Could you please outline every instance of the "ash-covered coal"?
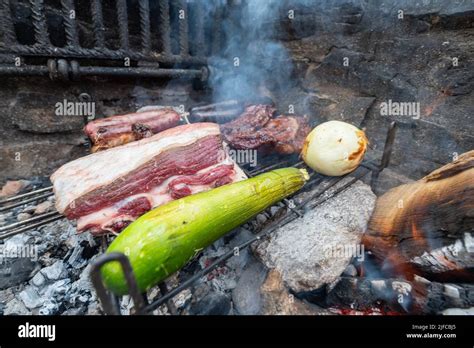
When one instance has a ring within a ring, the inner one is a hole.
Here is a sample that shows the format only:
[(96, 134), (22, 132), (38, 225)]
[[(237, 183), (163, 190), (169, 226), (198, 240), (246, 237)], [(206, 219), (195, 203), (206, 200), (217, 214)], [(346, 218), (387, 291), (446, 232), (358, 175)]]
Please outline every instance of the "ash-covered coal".
[[(74, 226), (65, 220), (59, 220), (37, 229), (25, 232), (6, 239), (2, 245), (4, 253), (0, 267), (0, 300), (3, 315), (18, 314), (39, 314), (43, 315), (64, 314), (101, 314), (97, 301), (96, 295), (89, 277), (90, 263), (97, 255), (99, 247), (95, 240), (88, 234), (78, 235)], [(13, 251), (22, 252), (24, 257), (14, 257)], [(45, 204), (40, 203), (37, 207), (30, 207), (32, 211)]]
[[(308, 315), (347, 314), (451, 313), (472, 306), (473, 293), (472, 286), (464, 284), (444, 284), (423, 280), (410, 281), (395, 278), (378, 270), (370, 270), (368, 262), (357, 260), (358, 254), (339, 252), (337, 248), (327, 250), (331, 243), (356, 245), (365, 228), (375, 197), (367, 185), (358, 182), (335, 196), (331, 196), (331, 190), (337, 190), (338, 185), (330, 189), (324, 204), (312, 208), (289, 225), (269, 234), (268, 238), (255, 242), (252, 247), (237, 251), (236, 247), (244, 243), (287, 211), (285, 204), (279, 203), (208, 247), (178, 273), (166, 280), (168, 288), (174, 288), (207, 267), (224, 254), (234, 252), (233, 256), (173, 298), (170, 305), (162, 305), (152, 313), (156, 315), (216, 315), (303, 314)], [(0, 313), (5, 315), (20, 314), (61, 315), (104, 314), (90, 279), (91, 264), (104, 250), (99, 239), (88, 233), (78, 234), (74, 226), (64, 219), (4, 240), (1, 246), (9, 250), (30, 250), (21, 257), (11, 258), (0, 264)], [(133, 300), (128, 296), (119, 297), (120, 313), (126, 315), (135, 313)], [(154, 287), (147, 294), (149, 303), (163, 295), (158, 287)], [(296, 195), (293, 199), (298, 204), (314, 191), (309, 189)], [(38, 206), (28, 206), (13, 211), (18, 215), (26, 210), (33, 211)], [(16, 221), (17, 216), (10, 214), (4, 221)], [(404, 302), (399, 303), (400, 294)]]
[(375, 205), (375, 196), (369, 186), (361, 182), (357, 182), (344, 191), (320, 206), (310, 210), (302, 217), (293, 221), (274, 232), (256, 248), (256, 253), (267, 267), (277, 269), (282, 275), (284, 281), (296, 292), (307, 291), (318, 288), (325, 284), (332, 284), (337, 281), (353, 257), (357, 257), (361, 249), (360, 241), (369, 221), (371, 213)]

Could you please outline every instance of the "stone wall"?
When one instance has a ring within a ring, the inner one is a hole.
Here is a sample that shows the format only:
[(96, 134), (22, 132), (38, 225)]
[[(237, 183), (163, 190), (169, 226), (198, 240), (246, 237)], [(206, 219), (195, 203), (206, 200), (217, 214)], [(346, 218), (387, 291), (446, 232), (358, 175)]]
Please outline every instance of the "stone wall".
[(144, 105), (192, 105), (198, 100), (203, 100), (203, 96), (198, 96), (200, 92), (193, 89), (190, 82), (181, 81), (132, 80), (118, 80), (92, 79), (74, 83), (52, 82), (45, 78), (4, 78), (0, 87), (0, 178), (0, 183), (9, 179), (30, 178), (34, 176), (47, 177), (62, 164), (88, 153), (88, 140), (81, 131), (87, 120), (80, 116), (59, 116), (55, 114), (55, 104), (64, 100), (72, 102), (80, 101), (79, 96), (83, 93), (89, 94), (95, 104), (95, 117), (101, 117), (132, 112)]
[[(453, 159), (456, 155), (474, 148), (474, 111), (472, 90), (474, 85), (474, 3), (466, 1), (361, 1), (333, 0), (320, 4), (310, 1), (288, 2), (287, 8), (294, 8), (295, 18), (291, 20), (282, 18), (278, 25), (276, 39), (284, 41), (294, 62), (294, 75), (300, 81), (284, 99), (280, 99), (281, 108), (285, 109), (289, 104), (293, 104), (299, 113), (309, 113), (320, 120), (341, 119), (366, 128), (371, 144), (371, 151), (376, 155), (382, 149), (386, 129), (391, 121), (397, 121), (400, 126), (390, 168), (384, 190), (406, 180), (419, 178)], [(398, 102), (415, 102), (420, 104), (420, 116), (381, 115), (381, 103), (390, 101)]]

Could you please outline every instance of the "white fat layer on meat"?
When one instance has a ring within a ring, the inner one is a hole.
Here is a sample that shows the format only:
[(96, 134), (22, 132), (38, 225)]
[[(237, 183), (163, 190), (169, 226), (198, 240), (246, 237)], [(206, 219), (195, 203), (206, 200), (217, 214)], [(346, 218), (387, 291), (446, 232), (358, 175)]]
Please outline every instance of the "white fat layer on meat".
[(179, 126), (159, 133), (154, 136), (86, 156), (68, 163), (59, 168), (51, 177), (56, 198), (56, 209), (62, 214), (70, 203), (87, 193), (99, 187), (105, 186), (122, 177), (149, 161), (154, 157), (169, 149), (189, 145), (206, 136), (220, 134), (219, 125), (210, 123), (199, 123), (195, 124)]
[[(82, 231), (87, 225), (101, 226), (102, 231), (108, 230), (105, 226), (111, 224), (115, 221), (133, 221), (134, 218), (125, 214), (119, 214), (118, 210), (127, 203), (139, 198), (144, 197), (148, 200), (153, 208), (154, 208), (173, 200), (168, 191), (168, 184), (177, 178), (185, 176), (186, 175), (177, 175), (169, 178), (159, 185), (151, 189), (149, 192), (137, 194), (129, 197), (111, 206), (102, 209), (93, 213), (80, 217), (77, 221), (77, 227), (78, 231)], [(234, 164), (234, 174), (231, 181), (235, 182), (247, 179), (247, 177), (238, 165), (236, 165), (228, 156), (224, 160), (219, 163), (201, 170), (195, 174), (200, 174), (210, 172), (216, 167), (227, 164)], [(189, 185), (192, 194), (209, 190), (211, 186), (207, 185)], [(117, 232), (113, 231), (109, 230), (110, 232)]]

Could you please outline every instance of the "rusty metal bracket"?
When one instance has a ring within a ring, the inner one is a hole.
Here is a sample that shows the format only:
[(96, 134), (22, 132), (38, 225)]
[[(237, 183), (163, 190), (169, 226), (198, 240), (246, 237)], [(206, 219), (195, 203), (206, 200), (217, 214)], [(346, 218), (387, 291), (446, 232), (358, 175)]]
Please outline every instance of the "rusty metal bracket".
[(119, 262), (122, 268), (128, 287), (130, 296), (133, 300), (135, 308), (135, 314), (145, 314), (144, 310), (145, 308), (145, 302), (143, 297), (139, 290), (139, 288), (134, 275), (132, 267), (126, 255), (121, 253), (113, 252), (114, 253), (102, 254), (93, 264), (91, 270), (91, 279), (104, 310), (109, 315), (120, 315), (120, 309), (116, 297), (106, 289), (103, 283), (100, 270), (106, 264), (110, 262)]
[(378, 179), (380, 174), (384, 169), (388, 167), (391, 157), (394, 143), (398, 126), (394, 120), (390, 125), (388, 130), (383, 150), (382, 158), (380, 164), (373, 170), (371, 180), (371, 188), (375, 193), (378, 183)]

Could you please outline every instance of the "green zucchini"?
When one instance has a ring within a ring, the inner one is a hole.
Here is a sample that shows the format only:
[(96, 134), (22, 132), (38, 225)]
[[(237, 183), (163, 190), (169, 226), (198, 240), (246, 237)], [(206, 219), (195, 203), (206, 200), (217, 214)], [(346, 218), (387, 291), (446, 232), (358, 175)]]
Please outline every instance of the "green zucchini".
[[(268, 207), (299, 190), (308, 178), (307, 171), (294, 168), (284, 168), (271, 171), (243, 181), (222, 186), (218, 188), (179, 199), (158, 207), (143, 215), (127, 227), (110, 245), (106, 253), (121, 252), (128, 256), (140, 290), (144, 292), (181, 268), (200, 251), (233, 229), (244, 223)], [(117, 261), (111, 261), (101, 269), (105, 286), (115, 293), (121, 295), (127, 293), (127, 286), (122, 269)]]

